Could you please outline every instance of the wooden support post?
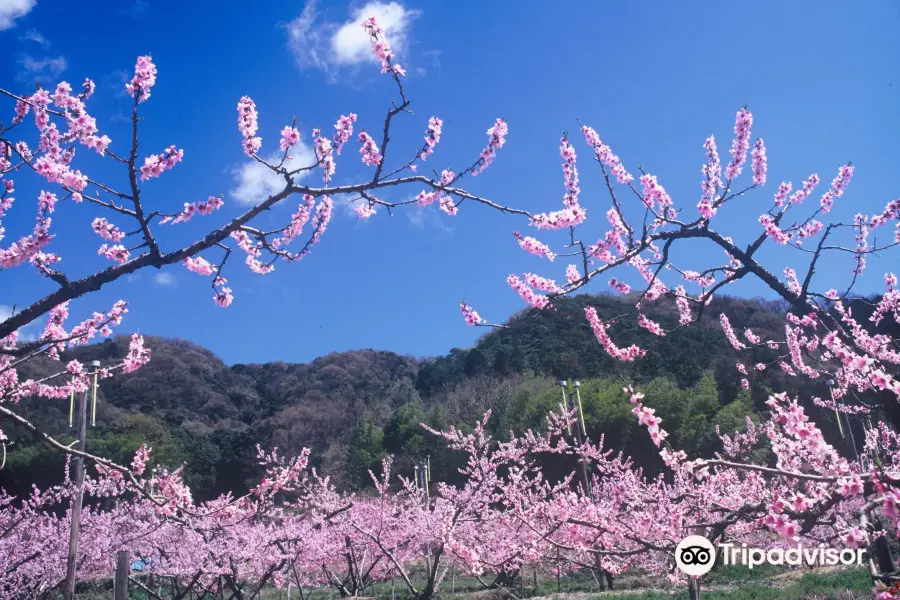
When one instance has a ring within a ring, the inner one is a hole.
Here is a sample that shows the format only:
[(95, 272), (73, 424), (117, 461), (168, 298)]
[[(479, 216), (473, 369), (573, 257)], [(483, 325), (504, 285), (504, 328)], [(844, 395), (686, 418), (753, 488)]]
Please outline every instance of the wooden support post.
[(689, 600), (700, 600), (700, 579), (693, 577), (689, 577), (688, 584)]
[[(74, 593), (76, 578), (76, 572), (78, 545), (80, 533), (80, 522), (82, 510), (85, 469), (84, 460), (79, 457), (74, 459), (74, 477), (75, 491), (72, 499), (70, 531), (64, 590), (64, 600), (74, 600)], [(78, 436), (77, 449), (81, 452), (85, 452), (86, 442), (87, 408), (87, 399), (88, 393), (86, 389), (80, 396), (78, 408), (77, 425)]]
[(116, 556), (116, 565), (114, 581), (114, 600), (128, 600), (128, 580), (130, 572), (130, 553), (126, 550), (119, 550)]

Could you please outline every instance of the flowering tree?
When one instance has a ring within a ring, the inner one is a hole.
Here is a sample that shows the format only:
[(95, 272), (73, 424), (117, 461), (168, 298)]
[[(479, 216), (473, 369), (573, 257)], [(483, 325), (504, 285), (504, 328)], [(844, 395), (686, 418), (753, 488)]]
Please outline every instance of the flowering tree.
[[(362, 162), (373, 170), (361, 181), (335, 186), (337, 159), (358, 126), (356, 114), (339, 116), (330, 137), (318, 129), (312, 131), (315, 161), (311, 164), (297, 165), (293, 155), (301, 134), (292, 124), (284, 127), (279, 138), (280, 160), (271, 163), (259, 154), (262, 148), (256, 104), (246, 95), (237, 101), (237, 123), (244, 154), (282, 179), (284, 187), (184, 246), (166, 247), (166, 231), (197, 217), (214, 219), (225, 203), (219, 196), (183, 203), (183, 208), (168, 213), (153, 191), (154, 181), (186, 159), (176, 144), (146, 156), (139, 153), (139, 135), (146, 123), (140, 111), (156, 89), (158, 71), (150, 56), (139, 56), (132, 79), (124, 86), (131, 99), (132, 137), (119, 147), (102, 130), (87, 108), (96, 85), (88, 78), (77, 93), (68, 82), (60, 82), (53, 91), (41, 89), (30, 95), (19, 95), (1, 88), (0, 95), (14, 101), (12, 124), (0, 126), (0, 220), (13, 208), (14, 175), (35, 175), (47, 184), (38, 196), (34, 230), (0, 249), (0, 271), (28, 265), (57, 285), (52, 292), (0, 321), (0, 415), (41, 435), (47, 441), (63, 451), (77, 453), (47, 436), (13, 410), (14, 402), (27, 397), (65, 398), (84, 389), (88, 381), (83, 365), (74, 361), (54, 376), (41, 381), (21, 380), (17, 370), (24, 362), (42, 354), (58, 360), (61, 349), (86, 343), (98, 334), (107, 337), (126, 312), (126, 303), (119, 302), (107, 313), (97, 313), (68, 332), (62, 327), (71, 301), (141, 269), (180, 263), (188, 270), (209, 280), (216, 305), (227, 308), (235, 299), (224, 275), (226, 264), (234, 249), (243, 253), (246, 266), (257, 274), (270, 274), (278, 263), (301, 261), (321, 239), (331, 221), (336, 201), (353, 202), (361, 219), (370, 217), (381, 207), (388, 211), (405, 204), (438, 204), (441, 211), (454, 216), (463, 199), (507, 212), (528, 214), (498, 205), (457, 186), (465, 173), (480, 174), (492, 163), (497, 150), (505, 143), (506, 124), (500, 119), (490, 128), (487, 146), (472, 164), (456, 173), (446, 170), (438, 177), (416, 174), (417, 167), (433, 153), (441, 137), (443, 124), (437, 116), (427, 120), (422, 146), (401, 159), (388, 163), (388, 147), (393, 120), (410, 106), (401, 78), (405, 75), (374, 17), (363, 22), (383, 71), (395, 82), (399, 96), (385, 116), (380, 143), (364, 130), (357, 135)], [(52, 214), (70, 203), (95, 213), (91, 230), (102, 240), (97, 252), (112, 264), (96, 272), (79, 276), (60, 268), (61, 257), (53, 251)], [(83, 150), (94, 152), (123, 171), (129, 185), (121, 190), (76, 167), (76, 154)], [(293, 199), (300, 199), (295, 214), (282, 226), (272, 230), (253, 226), (263, 212)], [(129, 372), (150, 358), (140, 337), (134, 337), (129, 355), (121, 365), (101, 370), (100, 377), (109, 376), (117, 367)], [(414, 201), (391, 203), (375, 196), (381, 190), (398, 186), (417, 186), (421, 191)], [(49, 323), (37, 341), (21, 342), (18, 331), (46, 315)], [(321, 177), (321, 186), (300, 182), (301, 176), (315, 173)], [(37, 131), (34, 139), (26, 139), (25, 128), (30, 114)], [(6, 232), (0, 225), (0, 242)]]
[[(900, 200), (889, 201), (881, 213), (870, 215), (857, 214), (851, 222), (823, 222), (837, 200), (843, 196), (856, 167), (843, 164), (815, 208), (802, 213), (802, 205), (820, 183), (819, 175), (810, 175), (796, 191), (790, 182), (780, 183), (771, 203), (759, 217), (760, 230), (745, 247), (715, 227), (715, 216), (733, 202), (767, 184), (767, 156), (763, 139), (756, 140), (750, 153), (751, 179), (744, 186), (738, 183), (747, 161), (753, 117), (744, 107), (737, 113), (729, 162), (723, 174), (715, 138), (711, 135), (704, 144), (706, 155), (696, 216), (677, 206), (655, 176), (642, 171), (637, 181), (592, 127), (581, 125), (581, 132), (603, 176), (611, 203), (605, 215), (608, 227), (594, 244), (582, 236), (588, 212), (581, 204), (575, 148), (565, 135), (560, 143), (565, 189), (562, 209), (529, 217), (535, 229), (568, 231), (568, 241), (562, 253), (534, 237), (515, 234), (521, 248), (550, 262), (561, 256), (573, 261), (565, 269), (565, 284), (533, 273), (510, 275), (506, 282), (530, 305), (539, 309), (550, 307), (555, 299), (586, 287), (594, 278), (606, 278), (617, 268), (633, 267), (647, 284), (635, 297), (634, 311), (639, 326), (660, 337), (670, 333), (642, 313), (642, 306), (665, 297), (675, 300), (683, 327), (699, 321), (714, 295), (725, 286), (750, 276), (759, 279), (789, 305), (791, 311), (783, 340), (764, 340), (749, 330), (737, 335), (724, 314), (719, 317), (729, 343), (738, 351), (766, 348), (779, 351), (775, 360), (738, 365), (743, 387), (749, 387), (750, 372), (762, 372), (774, 365), (786, 372), (824, 381), (830, 374), (836, 381), (833, 398), (840, 399), (852, 392), (877, 392), (865, 402), (869, 408), (891, 406), (900, 396), (900, 381), (895, 370), (900, 361), (896, 339), (874, 331), (889, 315), (900, 324), (900, 295), (895, 274), (884, 275), (886, 291), (876, 304), (868, 325), (855, 320), (847, 304), (856, 283), (865, 270), (867, 257), (900, 245)], [(588, 308), (585, 315), (599, 342), (613, 358), (632, 363), (647, 353), (636, 345), (620, 347), (611, 332), (615, 320), (604, 322), (593, 308)], [(853, 272), (845, 290), (815, 290), (814, 276), (818, 268), (841, 253), (853, 256)], [(672, 259), (685, 240), (703, 240), (722, 253), (724, 262), (692, 270), (677, 267)], [(781, 279), (761, 263), (759, 250), (769, 241), (808, 256), (804, 269), (786, 268)], [(460, 305), (468, 324), (493, 327), (466, 303)], [(608, 286), (624, 295), (633, 291), (618, 275), (608, 279)], [(887, 242), (870, 241), (871, 233), (894, 223)], [(841, 232), (853, 232), (852, 245), (839, 240)], [(816, 398), (817, 402), (827, 407), (832, 402)]]
[[(561, 139), (565, 193), (560, 211), (532, 215), (472, 194), (457, 185), (464, 176), (482, 174), (505, 143), (508, 125), (500, 118), (489, 128), (487, 145), (472, 164), (431, 177), (415, 174), (442, 137), (442, 120), (429, 118), (422, 146), (390, 167), (386, 161), (392, 122), (410, 106), (402, 81), (404, 74), (374, 18), (363, 23), (384, 72), (396, 83), (399, 97), (386, 114), (380, 143), (365, 130), (357, 134), (361, 159), (373, 172), (361, 182), (335, 185), (336, 161), (357, 127), (356, 114), (340, 116), (330, 137), (313, 129), (314, 164), (297, 166), (292, 159), (301, 134), (292, 124), (281, 129), (279, 161), (262, 159), (256, 104), (247, 96), (237, 101), (238, 127), (244, 154), (284, 179), (284, 187), (187, 245), (167, 249), (160, 233), (188, 220), (220, 214), (224, 200), (214, 195), (169, 213), (148, 199), (144, 187), (181, 163), (185, 154), (175, 145), (148, 156), (139, 156), (140, 109), (156, 85), (157, 69), (149, 56), (140, 57), (126, 89), (132, 99), (132, 138), (119, 151), (86, 110), (95, 85), (88, 79), (77, 94), (67, 82), (24, 96), (0, 89), (15, 105), (12, 125), (0, 128), (0, 219), (13, 207), (13, 173), (33, 173), (49, 184), (39, 195), (35, 229), (0, 250), (0, 270), (29, 265), (58, 287), (0, 323), (0, 413), (64, 452), (94, 461), (98, 475), (85, 483), (89, 496), (117, 500), (115, 508), (88, 510), (79, 570), (85, 579), (106, 578), (110, 555), (122, 547), (152, 559), (154, 575), (168, 579), (175, 599), (196, 592), (254, 598), (268, 584), (329, 585), (353, 597), (373, 581), (397, 575), (414, 598), (428, 600), (437, 592), (451, 562), (493, 585), (502, 585), (527, 562), (552, 562), (563, 552), (571, 567), (597, 567), (615, 574), (633, 568), (663, 572), (674, 580), (673, 547), (690, 531), (718, 541), (744, 539), (769, 548), (804, 540), (864, 546), (884, 536), (880, 518), (896, 532), (900, 523), (897, 459), (900, 438), (883, 423), (867, 433), (864, 466), (838, 454), (794, 399), (775, 393), (769, 401), (770, 419), (739, 434), (721, 436), (724, 452), (710, 460), (692, 459), (669, 445), (659, 419), (635, 390), (627, 389), (634, 409), (669, 469), (666, 477), (648, 481), (631, 461), (590, 440), (569, 443), (563, 435), (573, 415), (551, 415), (547, 437), (528, 432), (502, 443), (489, 439), (483, 421), (472, 434), (433, 431), (468, 456), (460, 488), (441, 484), (433, 498), (407, 479), (392, 489), (387, 463), (374, 501), (340, 495), (322, 478), (305, 476), (307, 453), (289, 461), (260, 452), (268, 475), (246, 496), (195, 505), (179, 471), (144, 476), (149, 453), (142, 448), (130, 467), (68, 448), (27, 421), (12, 406), (26, 397), (64, 398), (89, 386), (89, 375), (76, 360), (45, 381), (20, 380), (18, 367), (40, 355), (59, 360), (61, 351), (109, 334), (127, 311), (123, 301), (66, 331), (69, 302), (141, 269), (178, 263), (210, 281), (214, 303), (225, 308), (235, 299), (223, 274), (232, 251), (239, 249), (249, 270), (265, 276), (279, 263), (303, 260), (326, 232), (337, 200), (354, 201), (360, 219), (407, 204), (430, 205), (452, 216), (464, 200), (526, 217), (536, 229), (569, 231), (569, 242), (562, 254), (532, 236), (515, 235), (521, 248), (550, 261), (570, 256), (565, 285), (531, 272), (507, 280), (529, 305), (542, 309), (618, 267), (633, 266), (647, 284), (634, 304), (638, 325), (659, 337), (670, 333), (640, 311), (645, 303), (672, 297), (684, 326), (697, 322), (718, 290), (750, 275), (762, 281), (791, 306), (783, 339), (766, 341), (747, 329), (739, 337), (723, 314), (719, 319), (729, 343), (738, 351), (773, 350), (776, 359), (738, 363), (742, 384), (774, 365), (789, 374), (819, 380), (834, 377), (834, 399), (870, 392), (860, 406), (814, 401), (847, 412), (883, 408), (900, 397), (897, 341), (872, 329), (889, 317), (900, 323), (900, 296), (895, 275), (885, 275), (887, 291), (875, 305), (870, 326), (856, 319), (846, 304), (869, 255), (900, 245), (900, 228), (888, 243), (869, 242), (870, 232), (900, 219), (900, 201), (889, 202), (881, 213), (828, 224), (822, 222), (851, 180), (855, 167), (844, 164), (812, 212), (793, 218), (820, 182), (813, 174), (796, 190), (783, 182), (759, 220), (761, 232), (744, 248), (713, 226), (714, 217), (730, 202), (767, 183), (765, 142), (750, 143), (752, 115), (745, 107), (737, 113), (730, 160), (723, 173), (714, 137), (707, 138), (698, 214), (687, 218), (653, 175), (642, 172), (637, 182), (590, 126), (580, 129), (603, 175), (611, 201), (606, 217), (609, 227), (594, 244), (578, 239), (588, 212), (581, 205), (575, 150), (566, 135)], [(0, 588), (44, 596), (60, 582), (66, 519), (51, 510), (73, 492), (68, 479), (64, 485), (16, 502), (0, 495)], [(70, 201), (98, 211), (91, 228), (103, 240), (97, 252), (112, 264), (82, 277), (63, 271), (52, 248), (51, 214)], [(589, 469), (591, 485), (544, 481), (534, 457), (542, 452), (575, 456)], [(688, 239), (704, 240), (723, 252), (724, 262), (698, 271), (678, 268), (671, 261), (677, 245)], [(77, 169), (74, 158), (81, 145), (124, 169), (129, 186), (120, 190)], [(853, 277), (844, 291), (813, 289), (816, 268), (837, 252), (854, 257)], [(761, 263), (758, 250), (770, 242), (810, 255), (805, 269), (776, 276)], [(647, 349), (617, 346), (609, 323), (588, 307), (585, 316), (606, 353), (626, 363), (638, 361)], [(253, 225), (260, 214), (295, 196), (299, 208), (281, 228), (267, 230)], [(133, 336), (128, 356), (97, 376), (136, 369), (150, 359), (140, 336)], [(393, 203), (378, 198), (381, 189), (403, 185), (421, 190), (413, 201)], [(775, 457), (774, 465), (747, 461), (747, 451), (766, 439)], [(48, 324), (35, 342), (19, 341), (19, 329), (46, 316)], [(31, 114), (38, 131), (36, 140), (12, 139)], [(489, 325), (467, 303), (460, 304), (469, 325)], [(424, 584), (414, 582), (410, 567), (425, 562)], [(751, 181), (736, 187), (750, 153)], [(626, 295), (631, 287), (613, 276), (608, 285)], [(321, 175), (322, 186), (305, 185), (300, 175)], [(835, 239), (843, 231), (853, 232), (854, 244), (843, 245)], [(890, 584), (879, 590), (885, 599), (900, 595)], [(684, 282), (664, 283), (663, 274), (674, 273)]]

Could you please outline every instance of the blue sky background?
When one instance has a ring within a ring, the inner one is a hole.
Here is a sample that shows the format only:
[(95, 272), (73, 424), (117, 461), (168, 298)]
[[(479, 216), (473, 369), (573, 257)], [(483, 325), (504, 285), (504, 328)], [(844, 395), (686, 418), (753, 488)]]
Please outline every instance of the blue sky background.
[[(305, 141), (314, 126), (329, 132), (340, 113), (357, 112), (360, 126), (378, 133), (395, 89), (361, 48), (360, 34), (339, 34), (343, 26), (371, 12), (384, 15), (390, 39), (409, 73), (406, 84), (415, 115), (398, 118), (390, 156), (405, 160), (420, 143), (429, 115), (445, 120), (444, 137), (425, 165), (439, 169), (470, 164), (487, 141), (486, 130), (499, 115), (509, 122), (508, 142), (484, 176), (463, 181), (475, 194), (534, 212), (560, 209), (563, 190), (558, 145), (562, 129), (572, 132), (580, 159), (582, 202), (590, 216), (582, 237), (591, 243), (604, 232), (608, 198), (577, 128), (576, 118), (594, 127), (633, 173), (639, 164), (658, 177), (678, 205), (695, 214), (705, 136), (715, 134), (725, 163), (736, 109), (747, 103), (755, 115), (754, 134), (766, 138), (769, 158), (768, 187), (736, 202), (715, 219), (716, 227), (743, 242), (760, 230), (755, 218), (767, 208), (781, 179), (799, 183), (817, 171), (824, 182), (808, 204), (816, 202), (842, 163), (852, 159), (858, 171), (832, 215), (847, 221), (857, 212), (874, 213), (900, 194), (896, 173), (900, 156), (900, 4), (893, 2), (718, 2), (666, 3), (586, 2), (566, 4), (539, 2), (369, 4), (317, 3), (89, 2), (0, 0), (0, 86), (17, 92), (31, 91), (35, 80), (51, 83), (95, 78), (99, 90), (88, 106), (119, 152), (127, 147), (129, 101), (122, 89), (138, 55), (152, 52), (159, 80), (143, 110), (142, 156), (174, 144), (185, 149), (184, 163), (143, 187), (146, 205), (168, 211), (212, 194), (225, 194), (226, 206), (216, 215), (156, 230), (165, 250), (189, 242), (244, 208), (234, 196), (236, 174), (245, 163), (236, 126), (236, 101), (246, 93), (258, 103), (264, 152), (277, 150), (278, 131), (296, 116)], [(226, 274), (235, 293), (234, 305), (224, 310), (213, 306), (208, 281), (177, 265), (117, 282), (72, 305), (76, 319), (125, 298), (132, 309), (121, 330), (184, 338), (212, 349), (228, 363), (272, 361), (304, 362), (333, 351), (375, 347), (424, 357), (471, 345), (483, 331), (465, 326), (456, 304), (463, 297), (488, 319), (501, 322), (524, 305), (504, 281), (509, 273), (530, 271), (562, 280), (565, 262), (550, 264), (519, 250), (512, 231), (534, 232), (523, 220), (469, 205), (452, 218), (432, 207), (378, 214), (366, 223), (341, 209), (311, 257), (262, 277), (248, 272), (239, 253)], [(98, 214), (90, 206), (62, 203), (55, 214), (51, 250), (61, 254), (69, 277), (84, 275), (103, 266), (89, 222)], [(0, 275), (0, 311), (29, 303), (53, 288), (26, 265)], [(17, 179), (17, 205), (4, 220), (5, 246), (32, 228), (39, 179), (26, 175)], [(348, 183), (370, 175), (352, 142), (338, 161), (336, 183)], [(123, 174), (82, 149), (75, 166), (114, 185), (124, 185)], [(850, 263), (837, 261), (819, 270), (817, 288), (846, 286)], [(801, 268), (806, 257), (783, 247), (761, 255), (776, 274), (790, 264)], [(878, 291), (896, 253), (872, 262), (859, 291)], [(694, 244), (675, 258), (684, 269), (710, 264), (709, 245)], [(770, 296), (757, 282), (729, 286), (731, 294)], [(294, 200), (267, 215), (267, 223), (283, 223), (297, 207)], [(389, 191), (383, 198), (403, 201), (419, 188)], [(4, 121), (12, 117), (12, 102), (3, 101)], [(616, 273), (637, 284), (634, 269)], [(605, 290), (605, 279), (589, 289)]]

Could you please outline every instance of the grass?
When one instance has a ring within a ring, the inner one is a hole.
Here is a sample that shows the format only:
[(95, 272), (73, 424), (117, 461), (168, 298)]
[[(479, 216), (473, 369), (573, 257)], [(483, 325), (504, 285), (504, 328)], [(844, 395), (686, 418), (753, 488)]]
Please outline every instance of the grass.
[[(798, 578), (787, 582), (769, 579), (743, 580), (725, 589), (701, 589), (701, 600), (859, 600), (872, 598), (872, 583), (868, 572), (862, 569), (835, 571), (827, 573), (807, 572)], [(658, 591), (614, 593), (604, 593), (591, 596), (591, 600), (601, 600), (614, 597), (618, 600), (688, 600), (688, 593), (686, 589), (672, 593)]]
[[(702, 579), (701, 600), (859, 600), (872, 598), (872, 582), (867, 570), (857, 568), (840, 570), (824, 568), (803, 572), (767, 565), (751, 570), (736, 566), (722, 567)], [(561, 593), (557, 594), (556, 577), (544, 575), (534, 587), (531, 571), (526, 571), (526, 583), (523, 589), (514, 588), (510, 590), (520, 598), (555, 600), (689, 600), (686, 588), (672, 590), (657, 576), (630, 575), (617, 578), (615, 591), (598, 592), (597, 583), (589, 574), (581, 573), (563, 577), (560, 583)], [(455, 594), (450, 594), (451, 582), (449, 574), (435, 600), (512, 600), (509, 595), (497, 590), (486, 592), (475, 578), (455, 577)], [(107, 586), (88, 586), (76, 595), (79, 600), (106, 600), (112, 596)], [(388, 581), (379, 583), (363, 595), (378, 600), (392, 600), (391, 587)], [(340, 597), (329, 588), (304, 591), (307, 600), (334, 600)], [(261, 596), (259, 600), (286, 600), (286, 592), (268, 588)], [(131, 585), (129, 596), (130, 600), (147, 600), (147, 594)], [(406, 600), (406, 593), (399, 580), (395, 584), (395, 600)], [(296, 590), (292, 593), (291, 600), (299, 600)]]

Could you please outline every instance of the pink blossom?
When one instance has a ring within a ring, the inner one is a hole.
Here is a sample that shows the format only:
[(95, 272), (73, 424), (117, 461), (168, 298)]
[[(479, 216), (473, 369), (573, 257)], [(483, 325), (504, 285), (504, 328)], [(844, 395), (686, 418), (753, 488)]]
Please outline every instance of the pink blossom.
[(834, 200), (842, 196), (854, 173), (855, 168), (849, 163), (840, 167), (838, 175), (832, 181), (831, 187), (823, 196), (820, 201), (820, 205), (823, 213), (827, 213), (831, 210)]
[(382, 73), (391, 73), (397, 76), (405, 75), (405, 70), (398, 64), (391, 65), (391, 59), (395, 56), (389, 43), (382, 36), (383, 30), (378, 24), (376, 18), (373, 16), (364, 20), (361, 24), (369, 36), (373, 54), (381, 61)]
[(611, 278), (608, 283), (611, 288), (621, 293), (626, 295), (630, 293), (631, 287), (626, 283), (619, 280), (615, 278)]
[(584, 309), (586, 317), (596, 337), (609, 355), (620, 360), (628, 362), (634, 361), (636, 358), (644, 356), (646, 352), (635, 345), (625, 348), (621, 348), (616, 345), (609, 336), (607, 331), (609, 326), (603, 323), (600, 319), (594, 307), (588, 307)]
[(92, 223), (92, 230), (103, 239), (115, 242), (123, 240), (125, 235), (118, 227), (110, 223), (104, 218), (95, 218)]
[(130, 257), (129, 251), (123, 246), (118, 244), (110, 246), (103, 244), (98, 250), (98, 254), (116, 262), (123, 263), (127, 261)]
[(524, 238), (519, 232), (513, 232), (516, 238), (520, 247), (527, 252), (547, 259), (552, 262), (556, 258), (556, 254), (552, 252), (549, 246), (529, 236)]
[(511, 274), (507, 279), (507, 283), (519, 294), (526, 303), (539, 309), (543, 309), (550, 305), (549, 299), (546, 295), (537, 294), (524, 282), (515, 275)]
[(372, 166), (377, 166), (383, 159), (375, 140), (365, 132), (360, 132), (358, 139), (362, 146), (360, 150), (363, 163)]
[(363, 219), (366, 219), (372, 216), (376, 213), (375, 207), (368, 204), (360, 204), (356, 206), (355, 205), (354, 210), (359, 217)]
[(331, 179), (336, 171), (336, 166), (334, 158), (334, 150), (330, 140), (322, 136), (319, 130), (315, 129), (313, 132), (314, 145), (317, 161), (321, 166), (323, 170), (323, 182), (328, 183)]
[(777, 206), (782, 206), (785, 199), (791, 191), (792, 187), (791, 183), (787, 182), (782, 182), (775, 196), (774, 201)]
[(647, 208), (654, 210), (658, 206), (661, 213), (665, 214), (666, 210), (673, 205), (671, 199), (663, 187), (657, 183), (657, 178), (647, 174), (643, 174), (640, 179), (643, 189), (643, 194), (642, 201)]
[(184, 266), (191, 272), (206, 276), (212, 275), (215, 270), (214, 266), (201, 257), (189, 257), (184, 260)]
[(711, 218), (715, 213), (713, 206), (718, 194), (718, 190), (721, 186), (721, 165), (714, 136), (710, 136), (704, 143), (707, 161), (703, 166), (701, 170), (704, 177), (701, 183), (702, 196), (698, 206), (702, 216), (707, 219)]
[[(136, 98), (138, 103), (145, 102), (150, 96), (150, 90), (156, 84), (157, 67), (153, 64), (150, 55), (138, 57), (135, 68), (135, 73), (130, 82), (126, 83), (125, 87), (129, 95)], [(93, 82), (91, 82), (91, 92), (93, 88)]]
[(172, 169), (177, 163), (181, 162), (183, 155), (183, 150), (178, 149), (173, 145), (165, 149), (161, 154), (148, 156), (144, 161), (144, 165), (140, 169), (141, 174), (140, 179), (143, 181), (160, 176), (162, 172)]
[(452, 216), (456, 215), (458, 211), (458, 207), (453, 202), (452, 198), (449, 196), (440, 196), (439, 206), (440, 210), (445, 213)]
[(334, 139), (334, 146), (337, 154), (340, 155), (342, 147), (350, 138), (353, 132), (353, 125), (357, 119), (357, 115), (353, 113), (346, 115), (342, 115), (334, 126), (335, 130)]
[(485, 322), (483, 318), (479, 316), (477, 312), (470, 306), (462, 300), (460, 303), (460, 308), (465, 318), (467, 324), (471, 326), (477, 325), (481, 324)]
[(123, 372), (128, 373), (132, 372), (149, 362), (151, 355), (150, 349), (144, 347), (144, 341), (143, 337), (137, 334), (133, 334), (130, 342), (128, 354), (124, 362)]
[(725, 313), (720, 313), (720, 323), (727, 339), (731, 345), (736, 350), (742, 350), (747, 347), (737, 338), (729, 320)]
[(258, 118), (256, 106), (252, 99), (248, 96), (243, 96), (239, 101), (237, 105), (238, 117), (238, 129), (242, 136), (244, 153), (248, 156), (252, 156), (261, 148), (261, 138), (256, 136), (258, 128)]
[(487, 131), (489, 138), (488, 146), (481, 152), (477, 168), (473, 170), (472, 174), (477, 175), (484, 172), (492, 163), (496, 155), (496, 151), (505, 144), (508, 128), (506, 122), (499, 117)]
[(751, 112), (744, 107), (737, 112), (734, 129), (735, 135), (730, 152), (732, 159), (725, 171), (725, 175), (728, 180), (733, 180), (740, 175), (749, 147), (749, 141), (751, 128), (753, 121)]
[(763, 139), (759, 138), (754, 145), (752, 156), (753, 185), (765, 185), (767, 176), (767, 160), (766, 151)]
[(432, 154), (436, 145), (440, 140), (443, 124), (442, 120), (436, 117), (430, 117), (425, 137), (425, 143), (423, 151), (419, 155), (422, 160), (425, 160), (428, 156)]
[(665, 332), (661, 326), (656, 322), (646, 317), (643, 313), (638, 313), (638, 325), (646, 329), (655, 335), (660, 336), (660, 337), (665, 336)]
[(285, 126), (281, 132), (280, 148), (282, 151), (286, 151), (298, 143), (300, 139), (299, 131), (295, 128), (290, 126)]
[(818, 174), (811, 174), (804, 183), (803, 187), (792, 195), (789, 199), (789, 204), (800, 204), (811, 194), (813, 190), (818, 184), (820, 180)]
[(607, 166), (616, 177), (617, 181), (622, 184), (627, 184), (633, 181), (633, 176), (628, 173), (621, 163), (618, 156), (614, 154), (608, 146), (602, 142), (595, 130), (587, 126), (582, 126), (581, 130), (585, 138), (586, 143), (593, 149), (596, 157), (601, 163)]

